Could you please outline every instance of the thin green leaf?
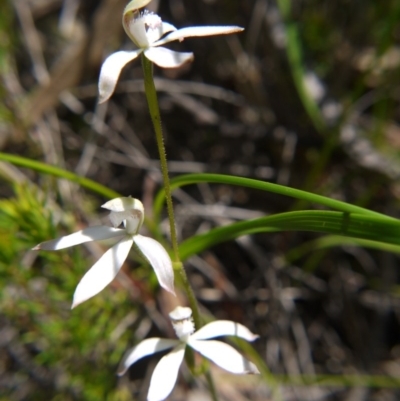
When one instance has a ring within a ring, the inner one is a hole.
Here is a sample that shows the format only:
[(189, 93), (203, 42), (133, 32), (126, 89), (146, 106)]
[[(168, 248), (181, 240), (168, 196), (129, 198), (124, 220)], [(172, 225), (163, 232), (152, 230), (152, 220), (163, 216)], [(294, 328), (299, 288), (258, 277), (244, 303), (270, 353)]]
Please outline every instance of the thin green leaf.
[(61, 168), (37, 161), (27, 158), (10, 154), (0, 152), (0, 161), (8, 162), (18, 166), (24, 167), (43, 173), (64, 179), (78, 184), (82, 187), (90, 190), (109, 199), (121, 197), (120, 194), (92, 180), (78, 175)]
[(359, 375), (351, 374), (349, 375), (289, 375), (291, 376), (283, 375), (275, 375), (275, 379), (282, 385), (299, 386), (340, 387), (357, 387), (380, 388), (400, 388), (400, 378), (380, 375)]
[[(377, 217), (396, 221), (396, 219), (390, 217), (364, 208), (316, 194), (268, 182), (236, 176), (213, 174), (207, 174), (190, 174), (177, 177), (171, 180), (171, 190), (187, 185), (201, 183), (205, 182), (239, 186), (256, 189), (264, 191), (271, 192), (287, 196), (297, 199), (325, 206), (342, 212), (351, 213), (355, 213)], [(165, 198), (164, 190), (160, 190), (154, 202), (154, 216), (159, 217)]]
[(345, 237), (334, 235), (328, 235), (305, 243), (291, 250), (285, 254), (285, 259), (291, 263), (316, 250), (320, 250), (340, 246), (355, 246), (379, 250), (382, 251), (391, 252), (400, 254), (400, 245), (389, 244), (376, 241), (354, 238)]
[(359, 214), (328, 211), (298, 211), (278, 214), (247, 221), (234, 223), (227, 226), (215, 228), (206, 233), (192, 237), (181, 243), (180, 248), (181, 256), (183, 260), (214, 245), (246, 235), (263, 232), (292, 231), (309, 231), (325, 233), (374, 241), (389, 244), (400, 245), (400, 220), (390, 219), (383, 217), (371, 216)]

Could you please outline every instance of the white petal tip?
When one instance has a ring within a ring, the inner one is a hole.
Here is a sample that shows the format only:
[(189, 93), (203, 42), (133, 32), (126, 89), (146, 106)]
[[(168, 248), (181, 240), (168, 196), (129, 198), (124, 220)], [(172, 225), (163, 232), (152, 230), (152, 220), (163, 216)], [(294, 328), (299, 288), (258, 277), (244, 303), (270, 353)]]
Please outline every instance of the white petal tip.
[(176, 293), (173, 287), (171, 288), (163, 287), (166, 291), (175, 296), (176, 296)]
[[(168, 277), (167, 280), (160, 280), (160, 277), (158, 277), (158, 280), (161, 287), (168, 292), (173, 295), (176, 296), (175, 290), (174, 287), (174, 281), (173, 275), (172, 277)], [(157, 271), (156, 274), (157, 276)]]
[(250, 362), (249, 370), (245, 373), (248, 374), (260, 374), (260, 372), (256, 366), (254, 364)]
[(74, 309), (81, 304), (87, 300), (91, 298), (91, 296), (87, 297), (88, 296), (84, 297), (83, 298), (82, 294), (78, 295), (76, 290), (75, 293), (73, 297), (72, 305), (71, 306), (71, 310)]
[(244, 31), (245, 28), (238, 26), (228, 26), (226, 27), (227, 29), (225, 33), (228, 34), (240, 32)]
[(98, 104), (103, 104), (108, 101), (114, 92), (115, 87), (110, 90), (105, 91), (101, 88), (99, 86), (99, 91)]
[(101, 291), (96, 292), (96, 294), (89, 294), (83, 295), (85, 294), (79, 294), (79, 292), (81, 292), (76, 290), (74, 296), (73, 295), (73, 300), (71, 306), (71, 310), (75, 309), (77, 307), (91, 298), (99, 292)]
[(81, 302), (80, 303), (73, 301), (71, 306), (71, 310), (72, 310), (78, 306)]
[(32, 250), (41, 251), (39, 250), (44, 250), (49, 251), (56, 250), (58, 249), (55, 249), (57, 244), (56, 241), (57, 240), (49, 240), (51, 241), (46, 241), (39, 244), (32, 248)]
[(102, 104), (109, 100), (110, 96), (103, 96), (99, 95), (99, 97), (98, 104)]

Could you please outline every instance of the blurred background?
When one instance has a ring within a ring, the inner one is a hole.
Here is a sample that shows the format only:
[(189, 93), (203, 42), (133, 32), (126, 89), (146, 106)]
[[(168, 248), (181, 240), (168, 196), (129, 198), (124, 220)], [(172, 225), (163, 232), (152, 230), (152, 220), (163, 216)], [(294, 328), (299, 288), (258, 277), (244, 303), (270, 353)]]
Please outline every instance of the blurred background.
[[(236, 35), (187, 39), (167, 46), (175, 50), (195, 52), (194, 62), (174, 70), (155, 69), (171, 176), (197, 171), (239, 175), (303, 189), (398, 217), (400, 190), (400, 1), (363, 0), (158, 0), (148, 7), (177, 27), (196, 25), (242, 25), (246, 31)], [(359, 247), (354, 241), (302, 232), (286, 232), (245, 237), (219, 245), (189, 260), (185, 265), (205, 315), (241, 322), (261, 336), (255, 346), (272, 373), (268, 385), (259, 378), (230, 376), (212, 367), (221, 401), (278, 399), (270, 383), (281, 383), (280, 395), (283, 400), (397, 400), (400, 396), (400, 296), (398, 254)], [(108, 224), (107, 214), (99, 209), (105, 198), (68, 181), (0, 161), (0, 400), (144, 400), (152, 370), (160, 356), (139, 362), (126, 376), (118, 379), (114, 373), (125, 350), (147, 336), (174, 337), (167, 316), (169, 305), (148, 268), (131, 259), (117, 278), (104, 292), (70, 312), (72, 294), (81, 276), (109, 245), (96, 243), (55, 253), (28, 251), (38, 243), (91, 225)], [(152, 203), (161, 182), (156, 144), (144, 96), (140, 61), (133, 61), (124, 69), (115, 94), (106, 105), (97, 105), (97, 80), (102, 60), (116, 50), (134, 48), (122, 29), (121, 16), (127, 0), (2, 0), (0, 16), (0, 151), (55, 165), (96, 181), (117, 192), (142, 199), (150, 218)], [(227, 223), (316, 205), (304, 205), (285, 197), (236, 187), (203, 184), (174, 191), (178, 231), (181, 239)], [(207, 400), (204, 378), (193, 379), (184, 368), (171, 400)], [(328, 386), (316, 386), (323, 375), (333, 377)], [(167, 236), (168, 228), (165, 220), (161, 227)]]

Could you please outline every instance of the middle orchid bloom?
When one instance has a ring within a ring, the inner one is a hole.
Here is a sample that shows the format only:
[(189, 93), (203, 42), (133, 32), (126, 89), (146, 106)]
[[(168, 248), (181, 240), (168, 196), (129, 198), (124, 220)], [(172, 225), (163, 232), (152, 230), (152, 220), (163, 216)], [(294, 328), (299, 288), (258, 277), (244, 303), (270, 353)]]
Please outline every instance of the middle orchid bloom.
[[(81, 279), (74, 293), (72, 308), (87, 300), (102, 291), (116, 276), (126, 259), (133, 243), (153, 267), (161, 287), (174, 294), (174, 276), (171, 259), (162, 245), (154, 239), (137, 234), (144, 221), (144, 211), (143, 204), (137, 199), (129, 197), (120, 197), (105, 203), (102, 207), (111, 211), (110, 219), (114, 227), (102, 226), (90, 227), (69, 235), (53, 240), (44, 242), (36, 246), (34, 250), (58, 250), (91, 241), (122, 237), (122, 239), (106, 252)], [(122, 224), (125, 228), (116, 228)]]
[[(141, 12), (136, 9), (135, 1), (131, 1), (124, 10), (122, 22), (126, 33), (139, 49), (132, 51), (119, 51), (109, 56), (102, 65), (99, 81), (99, 104), (108, 100), (114, 91), (120, 74), (123, 67), (129, 62), (135, 59), (143, 52), (148, 59), (157, 65), (163, 68), (176, 68), (193, 59), (193, 53), (189, 52), (176, 52), (160, 46), (175, 40), (181, 41), (185, 38), (190, 37), (197, 37), (227, 34), (238, 32), (244, 29), (237, 26), (201, 26), (178, 29), (169, 23), (163, 22), (157, 14), (145, 10)], [(147, 0), (139, 3), (148, 4)]]
[(228, 344), (209, 339), (222, 336), (235, 336), (248, 341), (253, 341), (259, 337), (241, 324), (227, 320), (214, 321), (205, 325), (196, 332), (192, 318), (192, 309), (178, 306), (169, 315), (177, 336), (179, 340), (156, 338), (150, 338), (143, 341), (128, 351), (121, 363), (118, 373), (120, 375), (124, 374), (132, 364), (142, 358), (173, 347), (171, 352), (164, 356), (156, 366), (151, 379), (147, 399), (149, 401), (161, 401), (168, 397), (176, 382), (179, 368), (183, 360), (186, 346), (190, 347), (225, 370), (235, 374), (259, 374), (257, 367), (251, 362), (244, 358), (241, 354)]

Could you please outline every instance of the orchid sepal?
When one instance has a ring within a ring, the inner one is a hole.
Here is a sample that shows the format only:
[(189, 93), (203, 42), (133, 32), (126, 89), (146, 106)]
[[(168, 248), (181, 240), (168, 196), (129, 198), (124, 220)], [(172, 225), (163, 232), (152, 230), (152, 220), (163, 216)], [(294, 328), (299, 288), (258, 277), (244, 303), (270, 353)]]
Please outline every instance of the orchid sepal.
[(132, 246), (133, 240), (131, 237), (125, 237), (106, 252), (90, 269), (83, 277), (79, 283), (74, 293), (72, 306), (71, 309), (72, 309), (102, 291), (106, 286), (112, 282), (118, 273), (126, 259)]
[(32, 248), (34, 250), (54, 250), (54, 251), (63, 249), (88, 242), (92, 241), (103, 240), (123, 236), (125, 231), (122, 229), (105, 226), (97, 226), (95, 227), (89, 227), (69, 235), (61, 237), (57, 239), (46, 241), (39, 244)]
[(211, 361), (228, 372), (236, 374), (257, 374), (259, 372), (256, 366), (245, 358), (231, 346), (220, 341), (212, 340), (194, 340), (189, 337), (188, 345), (192, 348)]
[[(176, 382), (180, 366), (183, 360), (185, 352), (185, 344), (179, 344), (159, 361), (154, 370), (152, 376), (147, 397), (147, 401), (162, 401), (170, 394)], [(158, 384), (162, 382), (162, 387)]]
[(177, 40), (181, 41), (186, 38), (193, 37), (201, 37), (218, 35), (222, 35), (240, 32), (244, 30), (244, 28), (236, 26), (197, 26), (193, 27), (188, 27), (179, 29), (170, 33), (163, 38), (153, 43), (153, 46), (160, 46), (173, 41)]
[(106, 102), (110, 98), (114, 91), (118, 81), (121, 72), (123, 67), (129, 62), (133, 60), (138, 57), (143, 50), (139, 49), (134, 51), (119, 51), (110, 55), (105, 61), (102, 66), (100, 73), (99, 80), (99, 104)]
[(194, 333), (190, 338), (197, 340), (205, 340), (217, 337), (224, 336), (235, 336), (251, 342), (257, 339), (259, 336), (254, 334), (246, 327), (238, 323), (232, 321), (226, 320), (218, 320), (207, 324)]
[(121, 362), (117, 374), (120, 376), (124, 374), (132, 364), (146, 356), (154, 354), (173, 347), (181, 343), (177, 340), (172, 339), (152, 338), (144, 340), (134, 347), (127, 352), (124, 358)]
[(149, 237), (146, 237), (138, 234), (133, 237), (134, 242), (140, 251), (153, 268), (159, 282), (160, 286), (169, 292), (175, 295), (174, 286), (174, 279), (172, 262), (164, 247), (157, 241)]

